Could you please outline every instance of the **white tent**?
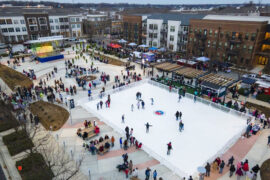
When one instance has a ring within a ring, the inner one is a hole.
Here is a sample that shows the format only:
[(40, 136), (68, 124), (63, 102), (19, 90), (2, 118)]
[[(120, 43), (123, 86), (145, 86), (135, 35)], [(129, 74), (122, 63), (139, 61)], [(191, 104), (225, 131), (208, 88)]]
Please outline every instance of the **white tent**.
[(198, 61), (205, 62), (211, 60), (209, 58), (205, 57), (199, 57), (195, 59)]
[(138, 47), (144, 48), (149, 47), (147, 45), (143, 44), (138, 46)]
[(136, 46), (137, 44), (133, 42), (128, 44), (130, 46)]
[(117, 42), (119, 43), (126, 43), (127, 41), (123, 39), (122, 39)]

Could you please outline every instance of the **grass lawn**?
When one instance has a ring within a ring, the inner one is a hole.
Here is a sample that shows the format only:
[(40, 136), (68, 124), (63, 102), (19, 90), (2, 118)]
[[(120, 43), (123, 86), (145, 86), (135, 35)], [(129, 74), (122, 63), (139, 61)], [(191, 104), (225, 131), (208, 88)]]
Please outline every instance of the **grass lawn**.
[(98, 53), (95, 53), (95, 56), (98, 56), (102, 59), (108, 59), (108, 64), (110, 64), (118, 66), (124, 66), (126, 63), (120, 60), (113, 58), (110, 57), (105, 55), (98, 55)]
[(10, 105), (6, 105), (3, 101), (0, 101), (0, 110), (1, 108), (0, 115), (0, 132), (2, 132), (8, 130), (17, 126), (18, 126), (18, 122), (15, 118), (11, 112), (13, 107), (12, 107), (11, 103)]
[(4, 65), (0, 64), (0, 78), (8, 85), (11, 90), (14, 90), (16, 86), (26, 87), (30, 87), (33, 83), (28, 77), (19, 72), (8, 67)]
[(260, 171), (261, 179), (264, 180), (269, 180), (270, 178), (270, 159), (266, 160), (262, 165)]
[(22, 168), (21, 172), (20, 170), (19, 172), (23, 180), (49, 180), (53, 179), (53, 173), (48, 167), (42, 155), (38, 153), (34, 153), (36, 154), (29, 155), (28, 157), (16, 162), (16, 167), (21, 166)]
[(44, 127), (49, 131), (51, 126), (53, 131), (59, 130), (64, 124), (65, 124), (69, 117), (69, 112), (65, 109), (57, 105), (50, 103), (42, 101), (38, 101), (31, 104), (30, 105), (30, 109), (33, 114), (38, 116), (40, 119), (40, 121)]
[(3, 136), (3, 141), (4, 143), (7, 147), (11, 156), (13, 156), (22, 152), (34, 146), (32, 142), (27, 136), (24, 131), (18, 131), (5, 136)]

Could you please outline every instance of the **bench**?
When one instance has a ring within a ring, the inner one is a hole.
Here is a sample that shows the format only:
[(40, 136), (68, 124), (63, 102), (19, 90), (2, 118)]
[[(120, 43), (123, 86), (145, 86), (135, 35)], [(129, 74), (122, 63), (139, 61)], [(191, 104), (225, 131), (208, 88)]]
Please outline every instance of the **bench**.
[(83, 137), (83, 135), (85, 131), (88, 135), (86, 139), (92, 138), (93, 137), (98, 135), (95, 133), (95, 127), (91, 127), (89, 128), (85, 128), (80, 131), (80, 132)]
[[(95, 146), (97, 150), (97, 153), (101, 155), (105, 154), (105, 153), (109, 152), (109, 149), (111, 148), (105, 148), (105, 144), (108, 142), (110, 145), (110, 139), (107, 139), (102, 142), (96, 145)], [(99, 151), (99, 148), (103, 145), (104, 148), (102, 152)]]

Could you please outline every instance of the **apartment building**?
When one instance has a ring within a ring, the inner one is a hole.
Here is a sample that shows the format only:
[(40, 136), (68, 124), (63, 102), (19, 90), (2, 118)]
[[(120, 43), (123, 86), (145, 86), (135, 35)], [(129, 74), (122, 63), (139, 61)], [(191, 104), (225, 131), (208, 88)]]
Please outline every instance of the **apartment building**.
[(2, 6), (0, 9), (0, 17), (1, 41), (4, 43), (20, 43), (29, 40), (34, 40), (40, 37), (55, 35), (62, 35), (65, 37), (82, 37), (82, 20), (87, 11), (81, 9), (71, 8), (73, 9), (61, 8), (55, 8), (43, 6), (31, 6), (27, 7), (19, 6), (21, 7), (11, 6)]
[(123, 15), (123, 39), (127, 40), (129, 42), (133, 42), (137, 44), (141, 44), (142, 42), (142, 26), (143, 18), (145, 18), (141, 15)]
[(188, 44), (188, 49), (187, 56), (191, 57), (196, 56), (204, 56), (208, 57), (212, 60), (222, 62), (228, 62), (242, 67), (251, 68), (257, 64), (267, 64), (269, 58), (269, 54), (270, 46), (268, 33), (269, 29), (270, 17), (256, 16), (237, 16), (215, 15), (208, 15), (201, 19), (192, 19), (190, 22)]
[(201, 19), (206, 15), (196, 14), (154, 14), (152, 15), (147, 17), (147, 29), (146, 44), (150, 47), (155, 47), (159, 48), (161, 47), (166, 48), (172, 51), (177, 52), (175, 51), (185, 52), (188, 40), (189, 25), (190, 19)]

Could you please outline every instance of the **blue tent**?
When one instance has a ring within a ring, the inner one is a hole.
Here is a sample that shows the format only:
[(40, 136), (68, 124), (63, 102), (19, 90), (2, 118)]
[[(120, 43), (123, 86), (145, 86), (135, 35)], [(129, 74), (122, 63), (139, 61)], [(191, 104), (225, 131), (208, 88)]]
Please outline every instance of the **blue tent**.
[(153, 47), (149, 48), (150, 51), (154, 51), (158, 49), (159, 48)]

